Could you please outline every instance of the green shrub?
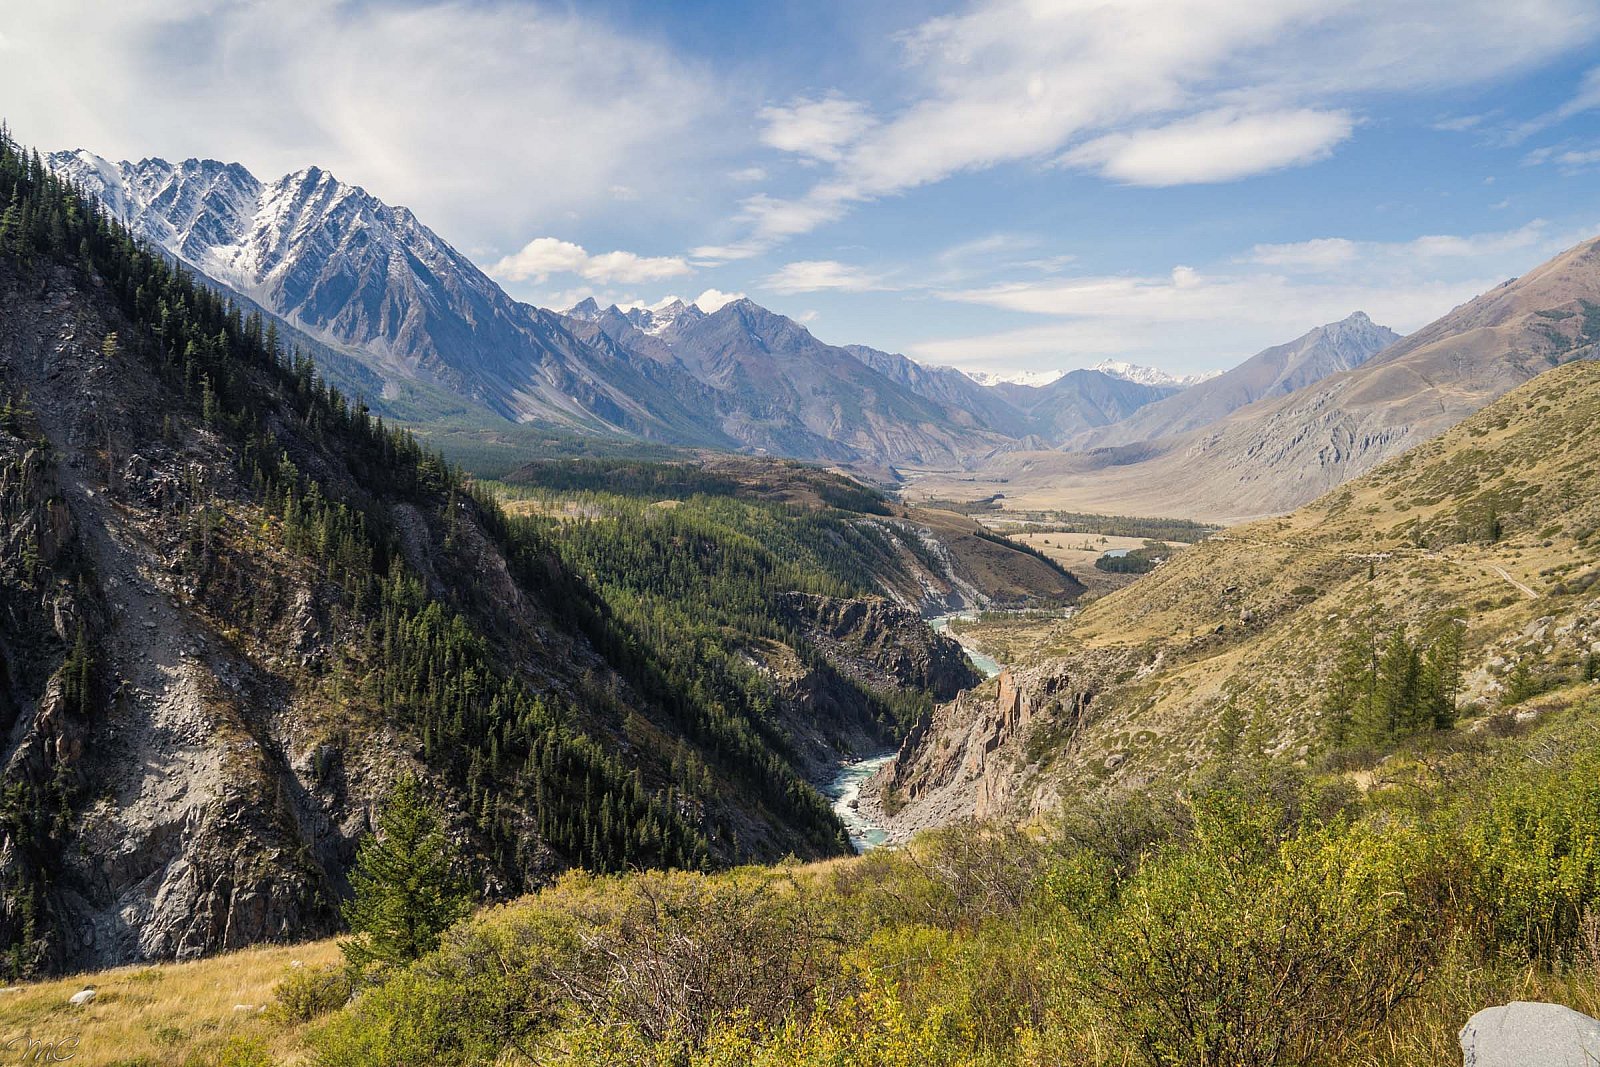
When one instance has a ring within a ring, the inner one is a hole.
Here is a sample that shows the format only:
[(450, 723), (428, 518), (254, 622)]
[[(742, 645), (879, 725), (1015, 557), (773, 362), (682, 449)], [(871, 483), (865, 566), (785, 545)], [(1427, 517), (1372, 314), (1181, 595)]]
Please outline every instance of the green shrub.
[(1197, 811), (1194, 842), (1147, 862), (1124, 889), (1118, 907), (1083, 944), (1076, 974), (1080, 989), (1102, 1009), (1131, 1051), (1152, 1063), (1166, 1065), (1288, 1065), (1338, 1061), (1339, 1054), (1383, 1022), (1395, 1005), (1418, 989), (1438, 941), (1425, 839), (1401, 827), (1334, 827), (1300, 830), (1280, 845), (1273, 844), (1277, 813), (1242, 793), (1218, 792)]
[(429, 958), (407, 970), (396, 973), (381, 986), (367, 991), (345, 1011), (334, 1016), (311, 1038), (321, 1067), (414, 1067), (420, 1063), (436, 1067), (466, 1067), (494, 1062), (516, 1031), (516, 1015), (507, 1003), (508, 988), (506, 982), (472, 981), (470, 976), (428, 966), (436, 960)]
[(1600, 757), (1589, 753), (1567, 769), (1517, 777), (1500, 787), (1486, 808), (1465, 829), (1464, 854), (1471, 865), (1475, 904), (1490, 942), (1549, 960), (1574, 944), (1586, 909), (1600, 907)]
[(273, 1057), (259, 1041), (241, 1037), (234, 1037), (220, 1045), (190, 1053), (182, 1062), (183, 1067), (274, 1067)]
[(271, 1010), (276, 1018), (289, 1023), (303, 1023), (336, 1010), (344, 1005), (351, 997), (352, 985), (348, 972), (342, 968), (324, 966), (291, 969), (273, 990), (274, 1002)]

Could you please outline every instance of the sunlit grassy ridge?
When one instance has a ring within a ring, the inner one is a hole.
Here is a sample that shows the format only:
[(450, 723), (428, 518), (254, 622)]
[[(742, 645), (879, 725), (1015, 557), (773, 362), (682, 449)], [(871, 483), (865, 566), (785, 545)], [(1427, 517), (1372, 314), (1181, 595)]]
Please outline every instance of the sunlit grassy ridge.
[[(310, 1056), (301, 1033), (271, 1010), (274, 988), (294, 970), (328, 965), (340, 958), (332, 940), (289, 946), (265, 946), (186, 963), (123, 967), (94, 974), (31, 984), (0, 993), (0, 1048), (7, 1051), (0, 1063), (26, 1063), (21, 1051), (30, 1039), (48, 1043), (82, 1067), (145, 1064), (220, 1063), (231, 1055), (235, 1064), (249, 1063), (247, 1049), (276, 1063), (304, 1063)], [(67, 999), (90, 983), (96, 987), (97, 997), (85, 1007), (72, 1007)]]
[(1102, 783), (1105, 760), (1121, 756), (1121, 777), (1182, 773), (1214, 753), (1216, 717), (1231, 702), (1258, 719), (1276, 751), (1292, 756), (1312, 755), (1324, 741), (1321, 696), (1341, 643), (1362, 626), (1385, 633), (1402, 624), (1417, 634), (1446, 616), (1465, 622), (1465, 714), (1493, 709), (1519, 662), (1544, 684), (1578, 676), (1600, 613), (1600, 463), (1600, 364), (1582, 362), (1551, 370), (1457, 427), (1291, 515), (1234, 527), (1188, 548), (1129, 587), (1094, 602), (1067, 622), (995, 618), (967, 631), (1005, 663), (1026, 664), (1063, 656), (1066, 673), (1085, 651), (1122, 654), (1127, 676), (1100, 693), (1089, 721), (1032, 773), (1065, 793)]

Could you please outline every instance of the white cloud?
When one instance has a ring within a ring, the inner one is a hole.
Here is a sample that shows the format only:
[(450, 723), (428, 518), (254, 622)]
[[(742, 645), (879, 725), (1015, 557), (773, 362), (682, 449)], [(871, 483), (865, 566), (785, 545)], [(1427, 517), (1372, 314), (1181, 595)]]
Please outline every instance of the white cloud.
[(266, 179), (315, 163), (389, 201), (407, 205), (450, 240), (464, 246), (492, 245), (573, 211), (602, 207), (622, 184), (653, 200), (693, 189), (701, 161), (720, 151), (734, 135), (734, 124), (716, 121), (730, 101), (709, 71), (572, 5), (421, 0), (400, 4), (349, 3), (342, 0), (136, 0), (115, 4), (84, 0), (4, 4), (5, 33), (15, 47), (0, 68), (0, 98), (18, 136), (45, 149), (86, 147), (113, 158), (202, 156), (241, 161)]
[(1575, 94), (1556, 111), (1557, 120), (1563, 120), (1600, 107), (1600, 67), (1594, 67), (1585, 73)]
[[(1335, 0), (1281, 0), (1247, 4), (1234, 0), (974, 0), (958, 13), (932, 18), (903, 37), (909, 103), (869, 124), (856, 112), (848, 135), (815, 137), (809, 158), (829, 160), (831, 172), (777, 211), (744, 212), (754, 239), (768, 244), (839, 219), (852, 205), (1009, 162), (1062, 158), (1097, 168), (1115, 180), (1147, 184), (1227, 181), (1316, 160), (1350, 136), (1360, 102), (1374, 93), (1430, 91), (1490, 81), (1580, 47), (1600, 35), (1600, 9), (1589, 0), (1545, 0), (1512, 6), (1500, 0), (1395, 0), (1381, 5)], [(771, 213), (781, 214), (781, 226), (763, 226)]]
[(696, 265), (707, 267), (720, 266), (730, 262), (752, 258), (759, 255), (769, 247), (765, 241), (745, 240), (722, 245), (703, 245), (692, 248), (689, 253)]
[(855, 142), (875, 124), (864, 104), (834, 94), (818, 99), (799, 99), (784, 107), (765, 107), (759, 114), (765, 126), (761, 134), (762, 142), (777, 149), (823, 161), (836, 161), (841, 158), (842, 150)]
[(695, 298), (693, 303), (708, 314), (717, 310), (729, 303), (746, 298), (743, 292), (726, 292), (713, 288), (709, 288)]
[(832, 221), (842, 216), (844, 209), (839, 203), (811, 198), (796, 200), (773, 198), (763, 193), (741, 200), (740, 218), (750, 222), (758, 240), (768, 240), (787, 237), (811, 231), (823, 223)]
[(1327, 268), (1344, 265), (1355, 259), (1357, 252), (1356, 243), (1344, 238), (1320, 238), (1300, 242), (1281, 244), (1258, 244), (1252, 250), (1248, 258), (1257, 263), (1269, 266), (1296, 268)]
[(735, 170), (729, 173), (729, 177), (736, 182), (756, 182), (765, 180), (769, 174), (765, 168), (757, 165), (753, 165)]
[(1553, 164), (1564, 173), (1571, 174), (1582, 172), (1600, 163), (1600, 149), (1584, 147), (1562, 146), (1557, 145), (1534, 149), (1525, 156), (1523, 161), (1524, 165), (1533, 166)]
[(785, 295), (828, 290), (860, 292), (886, 288), (882, 280), (858, 267), (831, 260), (793, 261), (769, 276), (762, 283), (765, 288)]
[(1576, 233), (1551, 234), (1545, 220), (1535, 219), (1515, 229), (1468, 235), (1425, 235), (1399, 242), (1354, 241), (1343, 238), (1323, 238), (1297, 243), (1256, 245), (1240, 262), (1250, 262), (1297, 275), (1358, 272), (1372, 279), (1418, 277), (1425, 273), (1452, 269), (1451, 262), (1480, 262), (1484, 267), (1509, 262), (1529, 250), (1550, 254), (1579, 241), (1584, 235)]
[(1306, 109), (1257, 113), (1222, 108), (1159, 127), (1108, 135), (1077, 147), (1061, 157), (1065, 164), (1099, 171), (1104, 177), (1134, 185), (1151, 186), (1224, 182), (1323, 159), (1353, 132), (1354, 121), (1347, 112), (1329, 112)]
[(1573, 95), (1561, 105), (1525, 121), (1504, 127), (1497, 131), (1499, 140), (1508, 144), (1518, 144), (1533, 135), (1558, 125), (1576, 116), (1600, 107), (1600, 67), (1594, 67), (1585, 73)]
[(490, 274), (509, 281), (529, 281), (541, 284), (554, 274), (575, 274), (594, 282), (630, 284), (658, 281), (693, 273), (693, 267), (681, 257), (644, 257), (624, 250), (592, 255), (580, 245), (550, 237), (540, 237), (528, 242), (521, 250), (500, 260), (489, 269)]

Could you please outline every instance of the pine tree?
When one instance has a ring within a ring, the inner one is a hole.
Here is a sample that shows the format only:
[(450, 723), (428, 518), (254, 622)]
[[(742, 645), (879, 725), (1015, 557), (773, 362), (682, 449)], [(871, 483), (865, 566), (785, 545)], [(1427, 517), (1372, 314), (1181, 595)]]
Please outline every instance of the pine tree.
[(1426, 712), (1433, 729), (1447, 729), (1454, 725), (1456, 718), (1456, 704), (1462, 684), (1462, 627), (1459, 621), (1451, 618), (1439, 626), (1423, 660), (1422, 679), (1423, 694), (1428, 705)]
[(1412, 732), (1419, 726), (1417, 711), (1421, 704), (1421, 662), (1416, 647), (1409, 641), (1404, 625), (1395, 628), (1378, 664), (1377, 704), (1387, 736), (1396, 736)]
[(1509, 707), (1522, 702), (1538, 694), (1540, 687), (1526, 659), (1519, 659), (1505, 681), (1501, 699), (1503, 706)]
[(1231, 763), (1238, 757), (1248, 724), (1243, 710), (1239, 706), (1236, 696), (1230, 696), (1222, 708), (1218, 716), (1216, 733), (1213, 744), (1214, 749), (1224, 761)]
[(357, 970), (401, 964), (414, 960), (436, 947), (442, 932), (471, 913), (470, 890), (452, 868), (452, 851), (435, 807), (425, 798), (419, 781), (408, 775), (397, 783), (378, 821), (377, 835), (369, 835), (360, 847), (351, 880), (355, 896), (344, 906), (344, 916), (355, 936), (341, 946), (350, 964)]

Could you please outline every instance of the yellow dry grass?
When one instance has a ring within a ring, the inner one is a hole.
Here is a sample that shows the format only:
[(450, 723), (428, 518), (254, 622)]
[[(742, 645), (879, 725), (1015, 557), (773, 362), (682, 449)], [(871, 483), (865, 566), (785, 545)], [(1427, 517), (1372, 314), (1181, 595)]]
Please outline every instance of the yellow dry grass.
[[(209, 1064), (231, 1043), (255, 1046), (281, 1064), (306, 1063), (299, 1027), (279, 1021), (272, 1012), (259, 1010), (273, 1004), (273, 989), (297, 960), (307, 967), (337, 963), (341, 956), (333, 939), (296, 945), (259, 947), (186, 963), (133, 966), (13, 987), (0, 993), (0, 1064), (51, 1062), (47, 1054), (29, 1060), (30, 1049), (55, 1049), (56, 1062), (69, 1062), (77, 1067)], [(90, 983), (96, 987), (97, 997), (85, 1007), (72, 1007), (67, 999)]]

